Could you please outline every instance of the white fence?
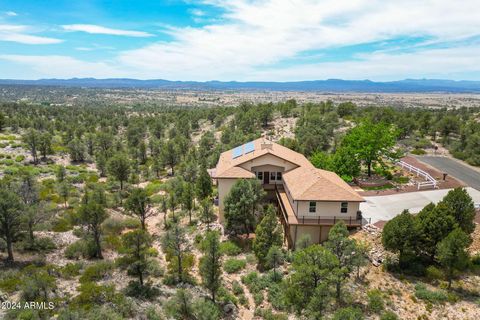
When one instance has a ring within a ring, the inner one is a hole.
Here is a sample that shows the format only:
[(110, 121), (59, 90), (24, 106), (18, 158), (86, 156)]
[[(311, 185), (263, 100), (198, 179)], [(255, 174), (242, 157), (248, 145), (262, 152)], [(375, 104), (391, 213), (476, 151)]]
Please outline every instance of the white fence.
[(417, 183), (417, 189), (419, 190), (423, 187), (428, 187), (432, 186), (433, 188), (437, 188), (437, 180), (434, 178), (428, 173), (403, 161), (399, 161), (395, 163), (405, 169), (407, 169), (411, 172), (415, 173), (418, 176), (425, 178), (425, 181)]

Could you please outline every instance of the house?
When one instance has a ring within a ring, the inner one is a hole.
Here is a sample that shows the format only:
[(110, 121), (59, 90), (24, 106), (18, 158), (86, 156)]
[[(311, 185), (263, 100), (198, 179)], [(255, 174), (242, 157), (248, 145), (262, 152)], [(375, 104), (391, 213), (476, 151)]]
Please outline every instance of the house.
[(358, 227), (362, 225), (362, 219), (359, 204), (365, 200), (359, 195), (335, 173), (315, 168), (305, 156), (283, 146), (263, 138), (261, 138), (222, 153), (215, 169), (213, 178), (217, 180), (218, 190), (219, 220), (224, 222), (224, 200), (237, 179), (259, 179), (264, 189), (267, 193), (266, 199), (276, 204), (285, 233), (285, 239), (290, 247), (294, 248), (299, 239), (308, 234), (312, 242), (321, 242), (326, 240), (329, 230), (336, 222), (343, 220), (348, 227)]

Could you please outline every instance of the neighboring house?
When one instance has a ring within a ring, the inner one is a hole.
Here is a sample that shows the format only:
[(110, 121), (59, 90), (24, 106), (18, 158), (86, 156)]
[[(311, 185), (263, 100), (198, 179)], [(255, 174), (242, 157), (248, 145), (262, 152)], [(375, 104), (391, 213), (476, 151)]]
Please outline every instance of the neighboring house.
[(315, 168), (305, 156), (278, 144), (265, 139), (261, 138), (222, 153), (215, 169), (211, 172), (218, 185), (220, 222), (224, 222), (224, 202), (226, 196), (237, 179), (257, 178), (261, 181), (263, 187), (267, 193), (266, 199), (276, 204), (285, 233), (285, 237), (290, 247), (295, 247), (295, 245), (302, 236), (309, 234), (311, 241), (317, 243), (326, 240), (330, 227), (342, 219), (348, 227), (358, 227), (362, 225), (362, 218), (359, 209), (359, 204), (365, 200), (359, 195), (335, 173)]

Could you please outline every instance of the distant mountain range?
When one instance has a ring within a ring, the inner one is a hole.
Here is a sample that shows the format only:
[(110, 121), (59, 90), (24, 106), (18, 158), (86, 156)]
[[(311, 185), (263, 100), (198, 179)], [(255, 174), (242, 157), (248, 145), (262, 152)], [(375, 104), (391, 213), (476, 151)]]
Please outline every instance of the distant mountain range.
[(20, 80), (0, 79), (0, 85), (22, 85), (45, 86), (75, 87), (92, 88), (128, 88), (151, 89), (165, 89), (176, 90), (180, 89), (201, 90), (240, 90), (291, 91), (311, 91), (334, 92), (380, 92), (386, 92), (390, 93), (401, 92), (441, 92), (464, 93), (480, 93), (480, 81), (462, 81), (427, 79), (407, 79), (398, 81), (382, 82), (376, 82), (368, 80), (346, 80), (336, 79), (290, 82), (239, 82), (233, 81), (229, 82), (215, 81), (200, 82), (190, 81), (172, 81), (159, 79), (149, 80), (143, 80), (123, 78), (104, 79), (86, 78), (73, 78), (71, 79), (51, 79), (29, 80)]

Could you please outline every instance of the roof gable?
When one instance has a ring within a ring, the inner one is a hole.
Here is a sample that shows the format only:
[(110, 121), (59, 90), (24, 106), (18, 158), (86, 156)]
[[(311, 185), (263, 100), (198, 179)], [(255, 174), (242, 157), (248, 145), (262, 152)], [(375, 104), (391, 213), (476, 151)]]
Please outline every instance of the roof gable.
[(305, 156), (279, 144), (261, 138), (252, 141), (249, 145), (253, 151), (238, 155), (238, 146), (234, 155), (234, 149), (226, 151), (221, 154), (215, 170), (215, 178), (252, 178), (256, 176), (250, 171), (242, 167), (243, 164), (267, 155), (271, 155), (288, 162), (298, 167), (283, 173), (283, 180), (286, 186), (295, 200), (337, 201), (364, 201), (364, 199), (359, 195), (335, 173), (328, 171), (315, 168)]

